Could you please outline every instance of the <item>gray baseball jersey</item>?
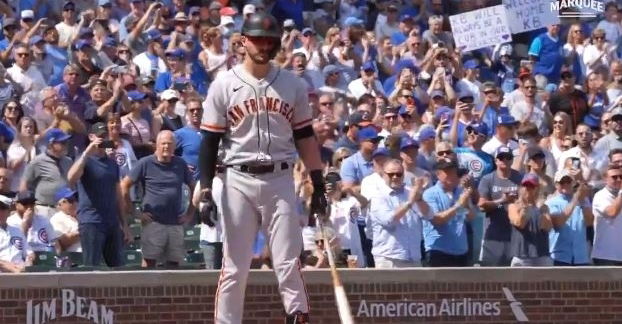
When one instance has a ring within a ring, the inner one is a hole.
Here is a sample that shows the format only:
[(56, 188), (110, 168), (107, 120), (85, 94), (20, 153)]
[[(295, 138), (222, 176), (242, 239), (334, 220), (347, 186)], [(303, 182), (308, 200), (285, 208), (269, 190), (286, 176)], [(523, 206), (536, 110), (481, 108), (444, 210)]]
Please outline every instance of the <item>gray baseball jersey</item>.
[(264, 79), (259, 80), (244, 70), (243, 65), (238, 65), (230, 70), (219, 74), (217, 79), (211, 84), (204, 106), (204, 111), (201, 128), (208, 131), (224, 133), (222, 143), (225, 153), (222, 164), (229, 165), (266, 163), (281, 161), (295, 161), (296, 151), (292, 131), (312, 124), (311, 109), (309, 109), (307, 89), (302, 80), (290, 72), (274, 66)]

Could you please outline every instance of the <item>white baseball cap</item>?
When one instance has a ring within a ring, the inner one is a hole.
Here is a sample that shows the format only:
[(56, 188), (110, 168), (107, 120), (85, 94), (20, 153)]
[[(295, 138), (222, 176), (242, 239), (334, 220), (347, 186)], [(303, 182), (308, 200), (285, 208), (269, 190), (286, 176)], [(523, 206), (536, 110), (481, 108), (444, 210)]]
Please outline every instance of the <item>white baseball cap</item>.
[(166, 89), (161, 93), (160, 98), (163, 100), (179, 99), (180, 96), (179, 95), (178, 91), (177, 91), (173, 89)]
[(256, 9), (255, 5), (251, 4), (246, 4), (243, 8), (243, 15), (252, 14), (256, 13)]
[(34, 19), (34, 14), (33, 10), (24, 10), (22, 11), (21, 12), (21, 19), (29, 18)]
[(229, 16), (221, 16), (220, 25), (218, 26), (225, 26), (229, 24), (234, 24), (234, 20), (233, 17)]
[(283, 24), (283, 27), (294, 27), (296, 26), (295, 22), (291, 19), (286, 19)]

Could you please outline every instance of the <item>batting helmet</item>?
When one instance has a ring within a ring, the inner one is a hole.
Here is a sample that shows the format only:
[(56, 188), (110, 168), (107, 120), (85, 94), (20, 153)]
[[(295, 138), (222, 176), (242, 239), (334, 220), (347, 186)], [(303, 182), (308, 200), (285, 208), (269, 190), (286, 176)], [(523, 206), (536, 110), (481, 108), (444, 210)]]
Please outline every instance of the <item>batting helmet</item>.
[(279, 25), (276, 19), (271, 15), (263, 12), (259, 12), (251, 15), (247, 20), (245, 20), (241, 30), (242, 35), (260, 37), (270, 37), (280, 39), (282, 35)]

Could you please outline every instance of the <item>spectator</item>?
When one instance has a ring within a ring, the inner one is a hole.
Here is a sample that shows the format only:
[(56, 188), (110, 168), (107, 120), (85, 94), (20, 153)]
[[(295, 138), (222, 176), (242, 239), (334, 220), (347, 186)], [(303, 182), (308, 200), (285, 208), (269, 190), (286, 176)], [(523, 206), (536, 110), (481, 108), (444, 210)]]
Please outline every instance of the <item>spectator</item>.
[(541, 136), (549, 135), (550, 125), (553, 118), (544, 101), (543, 103), (536, 94), (536, 82), (534, 78), (529, 77), (522, 80), (523, 82), (522, 88), (524, 100), (514, 104), (510, 112), (514, 118), (522, 124), (529, 122), (533, 123), (536, 125)]
[(368, 200), (360, 194), (352, 191), (344, 192), (341, 186), (341, 179), (338, 172), (334, 171), (329, 171), (325, 177), (327, 186), (326, 192), (330, 208), (330, 212), (329, 219), (339, 241), (341, 250), (345, 256), (351, 255), (356, 256), (358, 267), (364, 267), (365, 263), (365, 257), (362, 250), (360, 233), (358, 226), (360, 220), (364, 218), (364, 212), (368, 204)]
[[(220, 205), (223, 184), (221, 179), (218, 177), (214, 177), (212, 185), (212, 196), (215, 202), (216, 214), (217, 219), (201, 219), (200, 232), (200, 241), (199, 246), (203, 253), (206, 269), (222, 269), (223, 247), (223, 234), (221, 224), (219, 220), (223, 218), (221, 204)], [(201, 201), (200, 181), (197, 181), (192, 199), (192, 203), (195, 209), (199, 208)]]
[(501, 107), (501, 98), (498, 87), (493, 82), (486, 82), (482, 85), (481, 90), (484, 94), (481, 109), (476, 106), (474, 112), (478, 117), (480, 121), (487, 125), (488, 129), (486, 136), (491, 137), (493, 136), (496, 128), (499, 115), (505, 114), (509, 113), (505, 107)]
[(152, 140), (152, 135), (149, 123), (142, 117), (142, 113), (146, 104), (146, 94), (135, 90), (127, 92), (130, 103), (130, 112), (121, 118), (121, 133), (129, 136), (129, 140), (138, 159), (153, 153)]
[(370, 219), (373, 230), (373, 242), (372, 253), (374, 257), (374, 262), (377, 268), (396, 268), (421, 266), (422, 218), (430, 220), (429, 208), (422, 198), (423, 191), (427, 180), (420, 178), (413, 178), (412, 189), (405, 188), (404, 177), (404, 170), (399, 160), (389, 160), (384, 164), (383, 175), (384, 185), (377, 196), (371, 199)]
[(616, 44), (619, 39), (622, 35), (622, 27), (619, 23), (620, 17), (618, 10), (618, 5), (614, 2), (608, 2), (605, 6), (604, 19), (599, 22), (595, 29), (601, 29), (606, 36), (605, 40), (611, 44)]
[(622, 167), (622, 149), (613, 149), (615, 150), (611, 150), (608, 155), (608, 160), (610, 165), (616, 165)]
[(78, 201), (77, 192), (67, 187), (62, 187), (56, 194), (57, 206), (58, 212), (53, 215), (50, 219), (50, 222), (60, 245), (60, 252), (82, 252), (77, 214), (77, 205)]
[[(63, 83), (62, 83), (55, 87), (59, 100), (68, 106), (70, 112), (76, 115), (80, 121), (85, 120), (85, 113), (92, 100), (88, 92), (82, 88), (79, 78), (80, 68), (72, 64), (65, 67), (63, 73)], [(86, 133), (85, 129), (81, 129)]]
[(32, 252), (24, 235), (21, 226), (9, 225), (7, 222), (12, 204), (12, 200), (5, 196), (0, 196), (0, 273), (5, 272), (16, 273), (24, 271), (26, 265), (32, 261)]
[(617, 59), (616, 48), (608, 43), (607, 43), (605, 30), (597, 28), (592, 33), (591, 40), (591, 44), (586, 46), (583, 56), (583, 61), (586, 67), (585, 75), (589, 75), (593, 72), (602, 69), (607, 69), (611, 62)]
[(475, 214), (471, 204), (471, 196), (474, 192), (474, 188), (460, 186), (460, 179), (458, 175), (458, 166), (456, 162), (450, 159), (443, 158), (435, 165), (436, 173), (438, 180), (435, 185), (425, 190), (422, 198), (429, 207), (432, 214), (431, 219), (423, 221), (423, 233), (426, 258), (426, 263), (432, 267), (463, 267), (468, 265), (468, 246), (465, 222), (472, 220)]
[(50, 223), (50, 217), (36, 214), (35, 209), (35, 204), (36, 200), (33, 192), (29, 191), (20, 191), (16, 197), (16, 205), (15, 212), (7, 219), (7, 223), (13, 226), (21, 226), (22, 232), (26, 238), (29, 248), (34, 252), (60, 252), (60, 245), (56, 238), (58, 238)]
[(587, 97), (583, 91), (576, 89), (575, 84), (575, 76), (569, 71), (565, 71), (561, 73), (561, 81), (558, 90), (552, 94), (548, 102), (548, 105), (551, 113), (555, 115), (557, 112), (562, 111), (568, 114), (571, 118), (571, 129), (575, 129), (578, 124), (583, 121), (584, 117), (588, 114), (588, 106)]
[(175, 139), (174, 134), (169, 131), (163, 131), (157, 135), (156, 144), (156, 150), (154, 154), (141, 159), (130, 173), (122, 182), (122, 190), (126, 204), (130, 205), (129, 198), (129, 189), (134, 184), (141, 183), (144, 188), (144, 196), (142, 200), (142, 209), (141, 220), (143, 224), (143, 232), (141, 236), (143, 254), (147, 267), (151, 268), (155, 267), (158, 260), (165, 260), (167, 267), (177, 267), (185, 256), (183, 237), (183, 224), (187, 224), (192, 220), (194, 213), (194, 208), (191, 204), (184, 215), (180, 215), (183, 209), (180, 201), (182, 184), (186, 184), (192, 191), (195, 187), (194, 181), (184, 160), (174, 155)]
[(46, 145), (46, 151), (39, 154), (27, 165), (22, 178), (20, 186), (20, 191), (33, 191), (36, 198), (37, 206), (36, 214), (50, 217), (56, 212), (55, 207), (56, 207), (55, 194), (58, 189), (67, 185), (67, 173), (71, 165), (72, 161), (67, 155), (67, 143), (72, 136), (57, 128), (52, 128), (45, 133), (43, 140)]
[(568, 159), (575, 159), (579, 161), (578, 169), (580, 170), (582, 179), (587, 182), (590, 186), (597, 187), (602, 187), (602, 176), (599, 170), (605, 169), (606, 164), (606, 159), (601, 152), (594, 151), (592, 147), (592, 130), (586, 124), (579, 124), (576, 129), (575, 136), (576, 146), (560, 154), (558, 164), (561, 168), (566, 165)]
[(23, 117), (17, 125), (17, 133), (15, 139), (8, 149), (7, 154), (7, 167), (12, 171), (13, 177), (10, 187), (12, 191), (18, 191), (21, 179), (28, 164), (37, 156), (39, 152), (36, 146), (35, 137), (38, 133), (37, 127), (35, 121), (30, 117)]
[(522, 175), (511, 167), (511, 162), (514, 158), (512, 152), (508, 147), (502, 146), (496, 151), (495, 158), (496, 171), (483, 176), (479, 182), (478, 191), (480, 195), (478, 204), (479, 208), (486, 213), (484, 236), (480, 261), (483, 266), (510, 266), (514, 254), (511, 240), (512, 236), (512, 229), (508, 215), (508, 206), (516, 201), (521, 183)]
[(515, 120), (511, 115), (499, 115), (497, 121), (497, 125), (495, 133), (492, 138), (485, 143), (482, 148), (483, 151), (491, 155), (495, 153), (499, 147), (506, 146), (513, 151), (518, 149), (518, 144), (514, 137), (516, 128), (520, 122)]
[(482, 177), (492, 172), (494, 168), (492, 156), (482, 151), (482, 147), (486, 140), (486, 135), (488, 132), (488, 128), (486, 124), (482, 123), (471, 123), (466, 126), (465, 131), (466, 132), (465, 147), (454, 147), (453, 150), (455, 153), (460, 167), (468, 171), (468, 173), (472, 176), (475, 183), (479, 183)]
[(358, 151), (359, 147), (358, 134), (361, 129), (368, 126), (372, 123), (370, 115), (371, 114), (359, 112), (355, 112), (349, 115), (344, 133), (337, 141), (334, 145), (335, 150), (344, 147), (349, 149), (352, 151)]
[(360, 130), (357, 135), (360, 148), (357, 152), (343, 161), (340, 173), (343, 183), (343, 190), (348, 190), (352, 188), (354, 190), (360, 190), (360, 186), (362, 179), (373, 172), (372, 154), (373, 154), (382, 138), (378, 134), (378, 133), (374, 127), (369, 126)]
[(75, 4), (71, 1), (65, 1), (62, 7), (62, 21), (58, 23), (55, 27), (58, 34), (58, 45), (63, 48), (65, 48), (71, 45), (72, 36), (78, 33), (79, 27), (76, 21), (76, 9)]
[(89, 133), (90, 144), (69, 170), (67, 178), (69, 186), (78, 186), (78, 217), (80, 241), (83, 251), (84, 264), (88, 266), (99, 266), (103, 260), (110, 267), (120, 266), (124, 264), (121, 254), (124, 240), (129, 240), (129, 232), (127, 223), (122, 217), (122, 213), (128, 211), (129, 207), (122, 205), (125, 201), (121, 199), (119, 184), (119, 169), (116, 163), (105, 154), (105, 148), (112, 146), (107, 136), (107, 126), (102, 123), (95, 123)]
[(6, 168), (0, 167), (0, 195), (3, 196), (10, 198), (14, 198), (15, 197), (17, 193), (16, 191), (12, 191), (10, 185), (11, 187), (12, 179), (14, 178), (10, 170)]
[(546, 205), (549, 209), (553, 228), (549, 234), (550, 253), (555, 265), (562, 266), (567, 266), (588, 265), (590, 262), (588, 254), (588, 245), (586, 237), (586, 227), (591, 226), (594, 220), (594, 216), (592, 212), (592, 207), (588, 197), (591, 190), (584, 182), (578, 184), (578, 187), (573, 187), (574, 181), (572, 175), (565, 169), (561, 169), (556, 175), (555, 180), (557, 192), (546, 201)]
[(563, 45), (559, 37), (560, 25), (558, 24), (553, 24), (548, 26), (547, 27), (547, 32), (541, 34), (533, 40), (530, 46), (528, 55), (531, 57), (531, 61), (535, 61), (533, 72), (534, 74), (541, 74), (547, 77), (548, 81), (551, 83), (558, 83), (562, 64), (563, 63), (562, 50)]
[(186, 163), (194, 179), (197, 180), (199, 175), (198, 164), (200, 147), (200, 143), (202, 138), (200, 131), (200, 127), (203, 110), (201, 101), (197, 99), (189, 99), (186, 103), (187, 107), (186, 112), (186, 126), (183, 127), (175, 131), (176, 145), (175, 154), (183, 159)]
[(28, 45), (19, 43), (14, 47), (13, 51), (15, 62), (12, 67), (7, 69), (7, 73), (13, 82), (19, 85), (23, 92), (20, 103), (32, 110), (38, 99), (38, 93), (46, 86), (46, 82), (42, 74), (36, 67), (31, 64), (31, 51)]
[(168, 89), (160, 94), (160, 103), (153, 113), (152, 127), (151, 134), (157, 134), (162, 130), (166, 130), (175, 131), (183, 127), (184, 123), (181, 116), (177, 115), (175, 112), (175, 107), (179, 99), (179, 94), (176, 90)]
[(377, 71), (375, 67), (373, 62), (366, 62), (361, 66), (360, 76), (361, 77), (349, 83), (348, 88), (349, 92), (355, 96), (358, 100), (364, 94), (381, 95), (385, 95), (382, 85), (378, 79), (377, 81)]
[(620, 138), (622, 135), (622, 107), (617, 107), (610, 111), (611, 115), (610, 132), (597, 141), (597, 142), (594, 146), (594, 151), (601, 154), (622, 148), (622, 141)]
[(622, 250), (619, 248), (622, 243), (622, 237), (620, 233), (622, 230), (622, 217), (621, 215), (622, 207), (622, 168), (617, 165), (610, 165), (605, 173), (606, 177), (606, 186), (595, 194), (593, 198), (594, 230), (594, 242), (592, 252), (592, 259), (594, 264), (600, 266), (622, 266)]
[(200, 53), (198, 58), (207, 72), (210, 80), (214, 80), (217, 76), (219, 72), (225, 71), (229, 68), (227, 64), (228, 58), (224, 48), (223, 40), (223, 36), (219, 28), (215, 27), (212, 27), (201, 31), (201, 44), (203, 49)]
[[(141, 52), (134, 57), (132, 61), (140, 70), (142, 76), (150, 76), (155, 79), (159, 73), (164, 73), (167, 69), (166, 63), (164, 61), (161, 57), (164, 52), (161, 35), (159, 31), (155, 29), (151, 29), (145, 33), (145, 38), (147, 42), (146, 51)], [(120, 60), (125, 58), (119, 54), (126, 54), (130, 56), (131, 52), (125, 53), (123, 48), (119, 47), (118, 51)]]
[(516, 201), (508, 205), (508, 214), (510, 222), (512, 225), (512, 255), (511, 266), (552, 266), (552, 261), (549, 255), (549, 238), (548, 233), (552, 226), (550, 213), (547, 205), (537, 206), (536, 204), (539, 187), (539, 180), (535, 174), (526, 174), (522, 179), (521, 184)]

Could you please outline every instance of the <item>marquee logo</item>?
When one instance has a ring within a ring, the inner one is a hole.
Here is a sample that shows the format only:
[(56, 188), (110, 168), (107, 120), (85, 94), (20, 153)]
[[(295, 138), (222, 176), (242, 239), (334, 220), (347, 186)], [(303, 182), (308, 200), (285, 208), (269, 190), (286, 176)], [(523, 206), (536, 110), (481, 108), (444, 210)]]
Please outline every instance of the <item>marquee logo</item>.
[(572, 18), (595, 18), (599, 14), (604, 12), (604, 5), (603, 1), (595, 0), (557, 0), (550, 3), (551, 12), (558, 12), (559, 17)]

